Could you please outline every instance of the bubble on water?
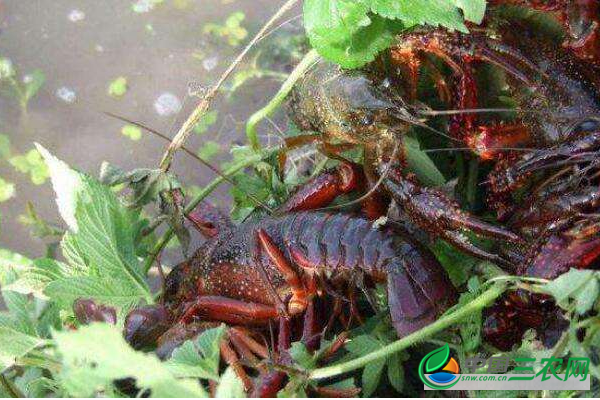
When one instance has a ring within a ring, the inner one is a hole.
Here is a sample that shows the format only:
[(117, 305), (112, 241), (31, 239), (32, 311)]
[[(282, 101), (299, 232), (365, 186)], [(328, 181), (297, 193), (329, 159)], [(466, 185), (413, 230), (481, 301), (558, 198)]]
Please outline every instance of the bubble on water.
[(212, 56), (214, 57), (210, 57), (203, 60), (202, 63), (203, 68), (207, 71), (211, 71), (213, 69), (217, 66), (219, 61), (217, 56)]
[(74, 103), (76, 99), (76, 94), (74, 90), (68, 87), (64, 86), (59, 88), (58, 88), (55, 93), (58, 98), (67, 103)]
[(82, 20), (85, 19), (85, 14), (83, 11), (76, 9), (74, 9), (70, 11), (68, 15), (68, 19), (72, 22), (77, 22)]
[(98, 44), (96, 44), (95, 47), (95, 51), (100, 53), (103, 52), (104, 52), (104, 47), (102, 45)]
[(154, 107), (157, 113), (162, 116), (168, 116), (176, 114), (181, 110), (182, 106), (181, 102), (178, 97), (171, 93), (165, 92), (158, 97), (154, 103)]

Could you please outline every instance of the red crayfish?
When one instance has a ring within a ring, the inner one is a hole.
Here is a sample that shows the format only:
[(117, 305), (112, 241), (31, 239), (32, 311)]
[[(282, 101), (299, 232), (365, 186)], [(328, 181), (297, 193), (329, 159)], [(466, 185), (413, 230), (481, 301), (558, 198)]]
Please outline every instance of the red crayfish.
[[(132, 311), (125, 321), (125, 337), (135, 348), (158, 342), (158, 354), (164, 357), (176, 346), (205, 327), (204, 321), (217, 321), (239, 326), (263, 327), (278, 319), (284, 321), (289, 317), (304, 313), (311, 315), (312, 299), (329, 293), (342, 291), (337, 299), (348, 297), (352, 316), (357, 312), (354, 303), (354, 288), (366, 289), (374, 283), (386, 282), (391, 321), (399, 336), (404, 336), (430, 323), (456, 301), (456, 294), (442, 267), (429, 251), (404, 233), (388, 226), (378, 226), (364, 216), (344, 213), (328, 213), (310, 210), (329, 204), (337, 195), (350, 192), (357, 187), (362, 177), (356, 166), (345, 164), (341, 168), (323, 173), (296, 192), (280, 210), (281, 216), (269, 216), (235, 226), (224, 216), (206, 204), (190, 216), (191, 220), (208, 239), (191, 258), (178, 265), (168, 274), (160, 304), (143, 307)], [(232, 335), (257, 349), (256, 341), (236, 327)], [(235, 363), (236, 356), (225, 349), (224, 357)]]

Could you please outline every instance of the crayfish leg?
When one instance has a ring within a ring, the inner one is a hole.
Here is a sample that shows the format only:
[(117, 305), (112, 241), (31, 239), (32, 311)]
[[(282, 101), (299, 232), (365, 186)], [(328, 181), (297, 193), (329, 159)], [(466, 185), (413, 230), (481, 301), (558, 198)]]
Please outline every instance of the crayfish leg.
[(307, 293), (302, 280), (286, 257), (265, 231), (259, 228), (257, 235), (261, 250), (265, 252), (273, 263), (283, 276), (286, 282), (291, 288), (292, 296), (287, 305), (287, 311), (292, 315), (298, 314), (306, 310), (308, 303)]
[(399, 171), (395, 171), (383, 182), (393, 198), (397, 201), (414, 223), (427, 232), (449, 241), (461, 250), (478, 258), (507, 264), (502, 258), (478, 248), (472, 244), (464, 234), (464, 230), (469, 229), (480, 235), (513, 243), (522, 243), (519, 236), (505, 229), (484, 222), (461, 210), (459, 206), (444, 194), (434, 189), (420, 187), (412, 177), (404, 177)]

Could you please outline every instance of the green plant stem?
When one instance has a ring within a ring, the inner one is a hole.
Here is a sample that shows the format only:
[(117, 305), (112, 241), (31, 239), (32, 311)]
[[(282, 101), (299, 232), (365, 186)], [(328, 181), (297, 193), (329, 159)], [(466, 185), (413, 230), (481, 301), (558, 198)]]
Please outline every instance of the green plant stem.
[[(224, 182), (226, 178), (231, 176), (243, 169), (257, 163), (277, 150), (271, 150), (255, 154), (223, 171), (223, 175), (216, 178), (206, 186), (202, 190), (200, 193), (189, 202), (184, 210), (186, 214), (190, 212), (222, 183)], [(170, 240), (174, 232), (173, 229), (169, 228), (156, 244), (145, 262), (143, 271), (147, 273), (152, 266), (158, 255)]]
[(318, 53), (314, 49), (308, 52), (283, 83), (279, 90), (271, 100), (262, 108), (251, 115), (246, 124), (246, 135), (251, 145), (255, 150), (259, 149), (260, 145), (258, 138), (257, 126), (259, 122), (273, 114), (283, 102), (292, 89), (294, 85), (316, 61), (319, 57)]
[(364, 356), (339, 364), (327, 367), (315, 369), (309, 373), (309, 379), (315, 380), (319, 380), (343, 374), (363, 367), (370, 363), (379, 359), (388, 357), (392, 354), (405, 349), (415, 344), (423, 341), (434, 334), (439, 332), (471, 316), (474, 312), (478, 312), (491, 303), (505, 291), (507, 285), (503, 283), (496, 283), (482, 294), (467, 304), (424, 328)]

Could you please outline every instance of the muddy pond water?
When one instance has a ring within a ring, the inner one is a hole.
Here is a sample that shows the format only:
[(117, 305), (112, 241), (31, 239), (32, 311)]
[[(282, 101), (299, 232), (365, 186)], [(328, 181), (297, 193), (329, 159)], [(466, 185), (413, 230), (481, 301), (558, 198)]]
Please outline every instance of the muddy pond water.
[[(45, 241), (30, 236), (30, 228), (18, 221), (31, 201), (42, 218), (60, 223), (50, 182), (37, 169), (35, 157), (26, 158), (35, 141), (41, 143), (53, 153), (73, 166), (96, 176), (104, 160), (126, 169), (157, 166), (167, 142), (145, 132), (123, 130), (125, 123), (105, 115), (106, 111), (137, 121), (171, 136), (197, 100), (188, 96), (188, 85), (205, 86), (215, 81), (247, 41), (283, 2), (268, 0), (0, 0), (0, 56), (9, 59), (16, 71), (18, 85), (25, 85), (41, 73), (46, 79), (40, 90), (29, 101), (26, 109), (20, 105), (18, 96), (5, 90), (0, 93), (0, 134), (5, 135), (1, 145), (0, 176), (7, 199), (0, 203), (0, 246), (34, 258), (45, 252)], [(218, 112), (216, 120), (202, 136), (195, 135), (188, 145), (195, 151), (204, 149), (214, 155), (214, 161), (227, 159), (230, 145), (244, 142), (243, 123), (250, 114), (269, 99), (279, 85), (275, 72), (272, 77), (252, 79), (233, 93), (221, 96), (215, 107)], [(172, 168), (185, 185), (203, 186), (215, 177), (212, 173), (185, 154), (178, 153)], [(291, 21), (258, 45), (242, 68), (247, 68), (261, 48), (288, 31), (299, 31), (299, 9), (286, 15)], [(227, 209), (229, 202), (229, 191), (225, 185), (212, 195), (211, 200)], [(286, 72), (285, 59), (275, 70)], [(218, 143), (207, 150), (206, 141)]]

